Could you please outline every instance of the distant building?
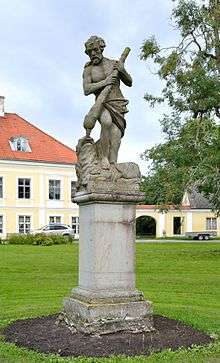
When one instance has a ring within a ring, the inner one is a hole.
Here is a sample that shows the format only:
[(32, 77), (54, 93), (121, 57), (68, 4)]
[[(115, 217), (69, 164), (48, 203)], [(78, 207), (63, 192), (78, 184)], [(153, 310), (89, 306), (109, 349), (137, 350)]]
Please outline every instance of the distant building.
[(11, 233), (27, 233), (32, 229), (38, 228), (48, 223), (59, 222), (71, 225), (78, 234), (78, 209), (77, 205), (71, 202), (71, 192), (73, 195), (75, 189), (76, 177), (74, 165), (77, 159), (75, 151), (55, 139), (27, 121), (18, 115), (11, 113), (4, 113), (4, 98), (0, 96), (0, 237), (4, 238)]
[[(151, 228), (151, 232), (153, 231), (157, 238), (165, 236), (169, 237), (180, 236), (190, 232), (212, 232), (218, 236), (220, 236), (220, 219), (213, 213), (211, 204), (205, 197), (194, 189), (190, 192), (186, 192), (183, 197), (181, 209), (177, 209), (171, 206), (168, 211), (163, 213), (158, 210), (155, 205), (141, 205), (137, 206), (136, 218), (147, 216), (153, 218), (150, 224)], [(147, 231), (147, 223), (146, 225), (146, 233)], [(148, 219), (149, 224), (150, 219)]]

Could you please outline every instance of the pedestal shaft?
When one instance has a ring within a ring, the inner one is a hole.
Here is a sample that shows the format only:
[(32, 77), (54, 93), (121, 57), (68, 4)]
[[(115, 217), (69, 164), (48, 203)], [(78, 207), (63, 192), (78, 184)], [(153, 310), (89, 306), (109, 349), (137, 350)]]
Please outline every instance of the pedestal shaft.
[(94, 290), (109, 290), (131, 290), (135, 289), (135, 273), (134, 275), (135, 264), (134, 257), (135, 253), (134, 249), (135, 233), (135, 205), (131, 204), (105, 203), (93, 203), (85, 205), (80, 205), (80, 226), (79, 269), (79, 287), (83, 289)]

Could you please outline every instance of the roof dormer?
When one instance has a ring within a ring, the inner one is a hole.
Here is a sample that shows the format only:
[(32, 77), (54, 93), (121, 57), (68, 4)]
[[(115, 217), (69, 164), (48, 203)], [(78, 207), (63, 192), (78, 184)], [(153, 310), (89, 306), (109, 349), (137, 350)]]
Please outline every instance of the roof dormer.
[(31, 149), (28, 140), (25, 136), (15, 136), (17, 137), (13, 137), (9, 140), (9, 144), (10, 144), (12, 150), (14, 151), (31, 152)]

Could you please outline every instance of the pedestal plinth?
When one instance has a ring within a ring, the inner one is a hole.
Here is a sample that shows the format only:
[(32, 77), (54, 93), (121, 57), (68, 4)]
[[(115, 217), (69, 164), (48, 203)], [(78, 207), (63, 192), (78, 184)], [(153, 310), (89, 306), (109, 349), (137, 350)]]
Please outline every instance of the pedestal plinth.
[(119, 193), (108, 190), (108, 192), (97, 192), (97, 187), (95, 192), (81, 192), (76, 194), (75, 200), (79, 205), (80, 227), (79, 252), (79, 286), (72, 290), (71, 297), (65, 298), (63, 316), (68, 325), (77, 330), (86, 333), (92, 333), (105, 334), (123, 330), (136, 332), (153, 330), (151, 302), (145, 300), (142, 293), (136, 290), (135, 285), (135, 221), (136, 203), (143, 199), (143, 194), (139, 192)]

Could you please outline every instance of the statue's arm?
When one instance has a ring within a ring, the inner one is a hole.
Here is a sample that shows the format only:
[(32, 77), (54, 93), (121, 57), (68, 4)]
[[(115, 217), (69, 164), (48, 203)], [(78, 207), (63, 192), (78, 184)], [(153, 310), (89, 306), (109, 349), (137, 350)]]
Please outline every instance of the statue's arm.
[(114, 67), (118, 72), (119, 77), (122, 82), (126, 85), (130, 87), (132, 86), (132, 79), (130, 75), (126, 70), (124, 67), (124, 63), (119, 61), (116, 61)]
[(106, 78), (106, 79), (103, 80), (96, 83), (93, 83), (91, 77), (91, 72), (89, 68), (90, 67), (85, 67), (83, 74), (83, 85), (84, 93), (86, 96), (94, 93), (100, 89), (104, 88), (106, 85), (110, 84), (110, 80)]
[(132, 79), (130, 75), (125, 69), (124, 67), (120, 72), (119, 70), (119, 76), (121, 81), (126, 85), (130, 87), (132, 86)]

